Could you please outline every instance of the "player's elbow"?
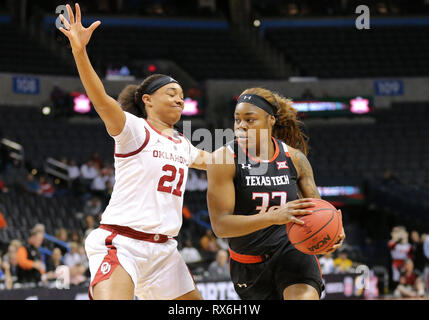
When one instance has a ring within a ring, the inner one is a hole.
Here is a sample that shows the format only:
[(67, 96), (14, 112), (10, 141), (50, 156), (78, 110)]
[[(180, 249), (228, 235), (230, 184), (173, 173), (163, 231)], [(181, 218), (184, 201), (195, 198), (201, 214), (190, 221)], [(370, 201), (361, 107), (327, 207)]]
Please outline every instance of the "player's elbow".
[(212, 230), (216, 237), (219, 238), (223, 238), (225, 237), (225, 233), (223, 228), (218, 224), (214, 223), (212, 223)]

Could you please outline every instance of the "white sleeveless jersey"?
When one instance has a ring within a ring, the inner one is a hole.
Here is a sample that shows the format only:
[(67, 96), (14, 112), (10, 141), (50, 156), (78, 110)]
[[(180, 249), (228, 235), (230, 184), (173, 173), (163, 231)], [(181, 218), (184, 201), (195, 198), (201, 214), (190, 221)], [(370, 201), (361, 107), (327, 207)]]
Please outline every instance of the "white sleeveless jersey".
[(113, 137), (115, 141), (115, 182), (109, 203), (102, 215), (101, 223), (126, 226), (142, 232), (177, 236), (182, 224), (182, 212), (183, 200), (188, 172), (188, 166), (193, 163), (198, 155), (199, 150), (192, 145), (186, 137), (177, 133), (174, 137), (167, 136), (151, 126), (146, 120), (125, 112), (126, 118), (125, 127), (119, 135)]

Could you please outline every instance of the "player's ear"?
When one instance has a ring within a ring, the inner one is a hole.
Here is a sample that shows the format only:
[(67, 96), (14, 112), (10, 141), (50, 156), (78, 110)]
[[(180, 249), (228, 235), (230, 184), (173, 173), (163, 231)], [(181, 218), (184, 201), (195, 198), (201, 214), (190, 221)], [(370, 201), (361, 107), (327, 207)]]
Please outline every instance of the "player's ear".
[(276, 122), (276, 120), (274, 116), (270, 115), (269, 116), (269, 122), (271, 126), (271, 127), (275, 127), (274, 126)]
[(144, 101), (145, 106), (151, 106), (151, 96), (148, 94), (144, 94), (142, 97), (143, 103)]

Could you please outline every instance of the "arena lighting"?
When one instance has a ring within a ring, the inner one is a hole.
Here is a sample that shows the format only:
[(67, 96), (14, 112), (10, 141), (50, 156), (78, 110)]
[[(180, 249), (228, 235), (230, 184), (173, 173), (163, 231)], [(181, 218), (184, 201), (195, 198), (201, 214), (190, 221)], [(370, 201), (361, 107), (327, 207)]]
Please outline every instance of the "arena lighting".
[(183, 115), (189, 115), (187, 116), (199, 114), (198, 113), (199, 111), (198, 108), (198, 101), (194, 100), (190, 98), (185, 98), (184, 101), (184, 108), (182, 112)]
[(292, 106), (300, 112), (319, 111), (329, 111), (342, 110), (346, 110), (349, 108), (348, 107), (345, 103), (332, 101), (294, 101)]
[(89, 99), (85, 94), (82, 94), (75, 96), (73, 100), (74, 106), (73, 104), (73, 109), (75, 112), (83, 114), (86, 113), (90, 112), (91, 108), (90, 100)]
[(318, 191), (319, 189), (320, 196), (348, 196), (357, 195), (361, 193), (360, 188), (355, 186), (318, 186)]
[(42, 111), (42, 114), (46, 116), (50, 115), (52, 110), (50, 106), (44, 106), (41, 111)]
[(152, 73), (153, 73), (157, 70), (157, 66), (153, 64), (150, 64), (148, 67), (148, 71)]
[(260, 27), (261, 23), (261, 21), (257, 19), (256, 18), (253, 22), (254, 27)]
[(369, 105), (369, 101), (370, 100), (359, 97), (354, 98), (356, 99), (351, 99), (350, 102), (350, 112), (360, 114), (367, 113), (370, 111)]

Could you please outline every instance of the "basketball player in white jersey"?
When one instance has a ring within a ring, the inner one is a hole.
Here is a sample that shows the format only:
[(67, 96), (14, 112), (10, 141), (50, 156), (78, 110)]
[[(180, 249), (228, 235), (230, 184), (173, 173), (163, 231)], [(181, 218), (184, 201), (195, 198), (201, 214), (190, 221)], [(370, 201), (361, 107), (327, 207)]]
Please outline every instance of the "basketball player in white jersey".
[(107, 95), (101, 82), (91, 65), (85, 49), (94, 30), (100, 25), (99, 20), (87, 28), (82, 27), (80, 8), (76, 2), (76, 21), (71, 7), (67, 5), (70, 22), (60, 15), (65, 27), (59, 29), (69, 39), (81, 80), (91, 101), (104, 123), (109, 134), (115, 141), (115, 184), (110, 201), (102, 216), (100, 227), (90, 233), (85, 242), (85, 247), (89, 260), (91, 279), (89, 293), (90, 299), (132, 299), (136, 296), (140, 299), (202, 299), (187, 267), (177, 249), (177, 242), (172, 238), (178, 235), (182, 222), (182, 212), (183, 196), (189, 167), (200, 169), (206, 169), (205, 159), (209, 159), (209, 154), (192, 146), (188, 140), (173, 129), (174, 124), (179, 121), (184, 105), (182, 88), (173, 78), (163, 75), (153, 75), (145, 79), (139, 86), (129, 85), (120, 93), (119, 102)]

